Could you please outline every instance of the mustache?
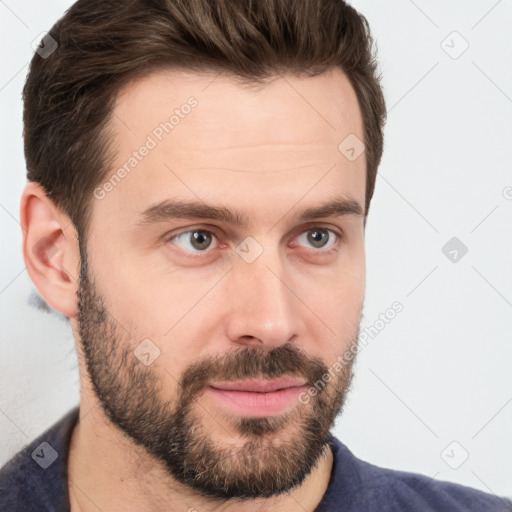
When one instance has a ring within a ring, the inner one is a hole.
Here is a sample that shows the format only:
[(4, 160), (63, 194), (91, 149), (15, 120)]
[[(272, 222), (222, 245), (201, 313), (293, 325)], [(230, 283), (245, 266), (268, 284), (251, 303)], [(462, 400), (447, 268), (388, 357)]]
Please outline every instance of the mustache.
[(309, 385), (319, 380), (328, 370), (327, 366), (318, 358), (308, 356), (294, 344), (287, 343), (271, 350), (256, 348), (242, 347), (221, 356), (211, 356), (194, 363), (183, 373), (180, 384), (182, 396), (194, 396), (207, 386), (210, 381), (219, 380), (225, 381), (255, 378), (275, 378), (285, 376), (297, 376), (305, 379)]

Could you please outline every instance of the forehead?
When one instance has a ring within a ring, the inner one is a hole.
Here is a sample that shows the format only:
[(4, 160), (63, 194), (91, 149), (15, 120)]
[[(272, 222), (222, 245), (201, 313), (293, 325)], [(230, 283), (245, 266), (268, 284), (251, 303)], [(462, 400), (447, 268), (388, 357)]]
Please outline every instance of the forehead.
[(363, 208), (366, 165), (364, 155), (351, 162), (338, 147), (349, 135), (364, 139), (362, 118), (355, 93), (344, 73), (339, 70), (332, 70), (316, 77), (282, 76), (265, 85), (248, 86), (222, 74), (166, 70), (153, 73), (126, 85), (118, 95), (110, 125), (117, 157), (105, 180), (115, 178), (99, 208), (112, 208), (129, 216), (138, 215), (150, 205), (176, 196), (218, 204), (229, 202), (240, 211), (246, 206), (267, 208), (280, 198), (293, 202), (307, 195), (310, 203), (328, 194), (332, 197), (345, 196), (361, 200)]

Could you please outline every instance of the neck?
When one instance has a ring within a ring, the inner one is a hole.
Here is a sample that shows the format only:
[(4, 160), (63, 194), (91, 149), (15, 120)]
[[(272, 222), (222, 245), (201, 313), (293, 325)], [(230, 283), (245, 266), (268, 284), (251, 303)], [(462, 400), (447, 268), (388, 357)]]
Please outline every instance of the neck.
[(236, 512), (279, 512), (296, 511), (298, 506), (301, 510), (314, 512), (327, 488), (332, 470), (333, 459), (332, 450), (327, 446), (315, 467), (300, 485), (287, 493), (275, 497), (250, 500), (241, 502), (234, 499), (222, 502), (205, 499), (190, 488), (178, 482), (169, 474), (161, 463), (155, 460), (117, 428), (110, 423), (97, 402), (86, 404), (81, 402), (79, 420), (72, 433), (68, 458), (68, 484), (71, 512), (85, 512), (101, 510), (132, 512), (154, 512), (164, 510), (212, 512), (229, 509), (230, 504), (236, 504)]

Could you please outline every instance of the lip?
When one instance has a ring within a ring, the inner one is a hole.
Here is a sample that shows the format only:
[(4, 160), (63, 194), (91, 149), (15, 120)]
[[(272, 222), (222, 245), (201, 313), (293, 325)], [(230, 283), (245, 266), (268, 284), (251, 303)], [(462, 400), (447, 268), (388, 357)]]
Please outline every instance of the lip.
[(305, 379), (298, 377), (285, 376), (274, 379), (249, 379), (236, 381), (214, 382), (210, 383), (210, 386), (216, 389), (230, 391), (243, 391), (265, 393), (287, 388), (303, 386), (307, 383)]
[(278, 414), (299, 403), (298, 395), (307, 389), (306, 380), (295, 377), (284, 377), (277, 379), (250, 379), (242, 381), (220, 382), (213, 382), (206, 388), (208, 393), (218, 403), (238, 415), (254, 417), (264, 417)]

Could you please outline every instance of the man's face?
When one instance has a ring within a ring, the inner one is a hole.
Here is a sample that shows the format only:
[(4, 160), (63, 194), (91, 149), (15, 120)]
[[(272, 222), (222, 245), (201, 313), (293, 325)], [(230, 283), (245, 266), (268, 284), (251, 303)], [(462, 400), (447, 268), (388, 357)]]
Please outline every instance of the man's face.
[[(111, 124), (116, 160), (106, 180), (118, 176), (96, 189), (86, 249), (82, 240), (78, 325), (85, 366), (100, 404), (108, 418), (168, 471), (176, 480), (209, 497), (242, 499), (277, 495), (300, 484), (320, 459), (328, 434), (345, 401), (352, 375), (353, 356), (339, 362), (345, 352), (355, 349), (365, 288), (364, 234), (363, 215), (325, 211), (301, 219), (302, 213), (336, 201), (349, 201), (364, 210), (366, 164), (363, 153), (358, 159), (348, 158), (337, 148), (350, 133), (363, 140), (363, 125), (355, 94), (341, 70), (310, 78), (286, 76), (260, 88), (247, 88), (226, 77), (162, 71), (128, 85), (119, 94)], [(231, 213), (231, 219), (187, 213), (173, 218), (176, 208), (162, 203), (195, 203)], [(266, 378), (281, 391), (218, 391), (234, 380), (259, 384)], [(307, 392), (315, 383), (317, 392)]]

